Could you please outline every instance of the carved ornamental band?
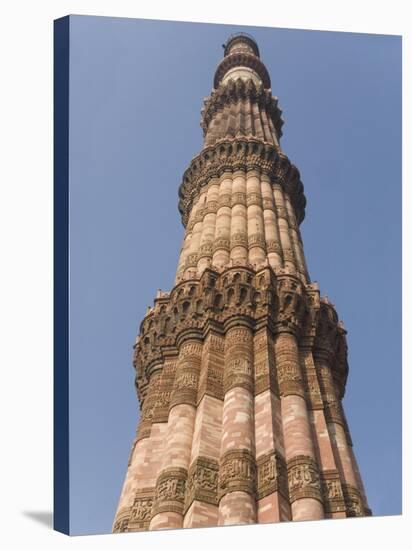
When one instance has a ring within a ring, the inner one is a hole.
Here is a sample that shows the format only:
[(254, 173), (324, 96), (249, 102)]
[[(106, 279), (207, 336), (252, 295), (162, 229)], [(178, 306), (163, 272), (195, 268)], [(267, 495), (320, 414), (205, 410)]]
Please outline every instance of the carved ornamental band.
[(130, 515), (129, 525), (129, 529), (134, 531), (147, 530), (152, 516), (152, 509), (154, 497), (154, 488), (149, 488), (147, 489), (140, 489), (133, 503)]
[(176, 512), (182, 515), (184, 507), (187, 472), (185, 468), (170, 468), (161, 472), (156, 485), (154, 509), (153, 510), (153, 516), (161, 512)]
[[(259, 170), (263, 174), (267, 175), (273, 184), (279, 183), (289, 195), (294, 209), (297, 221), (299, 224), (304, 220), (306, 200), (303, 193), (303, 186), (300, 180), (300, 175), (298, 170), (280, 150), (270, 143), (262, 143), (259, 139), (251, 138), (235, 138), (227, 141), (220, 141), (215, 145), (207, 147), (196, 157), (192, 160), (191, 164), (184, 174), (182, 183), (179, 189), (179, 210), (182, 215), (182, 220), (184, 227), (188, 223), (189, 215), (195, 199), (207, 183), (214, 178), (219, 178), (226, 172)], [(231, 205), (231, 195), (226, 195), (228, 200), (222, 204), (222, 198), (219, 198), (219, 207)]]
[(369, 510), (365, 510), (363, 505), (362, 498), (360, 492), (357, 488), (352, 485), (342, 483), (342, 489), (347, 509), (347, 513), (348, 517), (362, 517), (366, 515), (370, 515)]
[(270, 494), (278, 490), (287, 500), (288, 496), (288, 483), (286, 463), (283, 457), (278, 452), (273, 452), (262, 456), (257, 459), (257, 498), (261, 499)]
[(346, 507), (339, 474), (337, 470), (331, 470), (329, 471), (323, 471), (320, 476), (325, 513), (330, 514), (336, 512), (346, 512)]
[(304, 498), (313, 498), (322, 502), (321, 489), (318, 468), (315, 460), (309, 456), (300, 455), (288, 461), (287, 465), (288, 475), (288, 482), (290, 498), (290, 502), (292, 503), (296, 500)]
[(185, 511), (189, 508), (193, 501), (196, 500), (214, 505), (218, 505), (218, 487), (219, 465), (217, 461), (206, 457), (199, 456), (191, 466), (189, 470), (185, 506)]
[(229, 451), (222, 457), (220, 466), (219, 479), (219, 500), (228, 493), (238, 491), (246, 492), (255, 496), (256, 470), (256, 466), (255, 459), (252, 453), (245, 449), (236, 449), (238, 450)]

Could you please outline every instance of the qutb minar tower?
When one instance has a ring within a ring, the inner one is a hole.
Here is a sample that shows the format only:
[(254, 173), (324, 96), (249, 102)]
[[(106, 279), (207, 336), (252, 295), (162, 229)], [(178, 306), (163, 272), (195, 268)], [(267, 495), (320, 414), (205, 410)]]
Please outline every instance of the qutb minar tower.
[(305, 199), (299, 172), (280, 148), (282, 121), (277, 99), (272, 97), (270, 78), (254, 39), (242, 33), (230, 36), (214, 77), (213, 92), (205, 99), (201, 123), (204, 133), (204, 146), (184, 174), (179, 191), (179, 209), (186, 229), (173, 290), (159, 293), (142, 322), (135, 348), (136, 385), (141, 408), (141, 415), (113, 528), (114, 532), (366, 516), (370, 513), (341, 402), (348, 374), (346, 333), (331, 302), (320, 296), (317, 284), (310, 282), (299, 227), (305, 215)]

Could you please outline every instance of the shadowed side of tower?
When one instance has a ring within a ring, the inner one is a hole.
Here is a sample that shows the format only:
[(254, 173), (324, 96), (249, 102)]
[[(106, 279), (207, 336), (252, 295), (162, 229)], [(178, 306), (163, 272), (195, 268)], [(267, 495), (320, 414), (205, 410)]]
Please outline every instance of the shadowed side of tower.
[(159, 293), (142, 322), (135, 347), (136, 386), (141, 407), (141, 415), (113, 528), (114, 532), (360, 516), (370, 514), (341, 401), (344, 394), (348, 370), (345, 331), (332, 304), (320, 295), (316, 283), (310, 283), (299, 226), (303, 219), (306, 202), (299, 172), (280, 148), (282, 121), (277, 98), (272, 96), (270, 78), (254, 38), (242, 33), (230, 37), (225, 46), (224, 57), (216, 69), (212, 94), (205, 100), (201, 124), (205, 136), (202, 151), (190, 162), (179, 189), (179, 209), (185, 229), (173, 290)]

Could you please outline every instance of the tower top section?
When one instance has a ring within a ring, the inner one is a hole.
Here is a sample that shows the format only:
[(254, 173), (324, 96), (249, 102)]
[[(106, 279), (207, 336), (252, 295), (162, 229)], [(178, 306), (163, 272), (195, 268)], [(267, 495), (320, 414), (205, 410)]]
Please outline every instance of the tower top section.
[(306, 201), (298, 169), (291, 163), (280, 147), (283, 123), (281, 110), (278, 105), (278, 98), (272, 95), (270, 76), (264, 64), (261, 60), (258, 46), (254, 38), (245, 33), (238, 33), (230, 36), (223, 46), (224, 54), (216, 69), (211, 94), (204, 98), (200, 124), (203, 130), (204, 140), (202, 151), (194, 157), (184, 174), (179, 189), (179, 209), (184, 227), (188, 223), (192, 208), (205, 188), (210, 182), (220, 178), (227, 172), (247, 172), (255, 171), (261, 177), (268, 179), (273, 186), (280, 185), (289, 196), (298, 225), (304, 219)]
[(240, 51), (251, 53), (260, 58), (260, 54), (258, 46), (254, 38), (250, 34), (242, 32), (238, 32), (231, 35), (223, 46), (225, 56), (235, 52)]
[(256, 86), (262, 86), (266, 89), (270, 89), (271, 84), (269, 74), (265, 66), (260, 59), (260, 54), (258, 46), (254, 38), (246, 33), (237, 33), (231, 35), (224, 46), (224, 57), (218, 66), (214, 78), (214, 88), (218, 89), (220, 85), (224, 85), (230, 80), (236, 80), (240, 78), (245, 81), (252, 80)]

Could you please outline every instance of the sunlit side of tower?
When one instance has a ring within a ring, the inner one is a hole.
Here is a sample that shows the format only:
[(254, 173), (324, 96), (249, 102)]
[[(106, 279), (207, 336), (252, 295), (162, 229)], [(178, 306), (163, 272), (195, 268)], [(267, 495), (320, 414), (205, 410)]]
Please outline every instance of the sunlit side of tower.
[(242, 32), (229, 38), (214, 77), (213, 90), (202, 109), (203, 149), (190, 163), (179, 189), (179, 208), (185, 230), (174, 286), (170, 292), (160, 292), (142, 322), (135, 347), (134, 363), (141, 415), (113, 528), (114, 532), (364, 516), (370, 514), (341, 401), (348, 375), (346, 333), (331, 302), (320, 296), (317, 284), (310, 282), (299, 227), (305, 215), (305, 199), (299, 172), (280, 148), (282, 121), (277, 98), (272, 96), (270, 79), (254, 39)]

